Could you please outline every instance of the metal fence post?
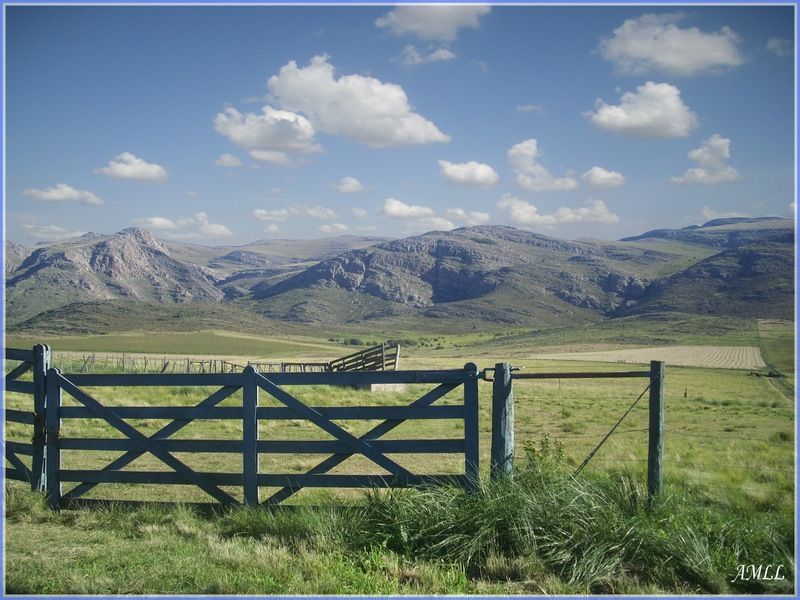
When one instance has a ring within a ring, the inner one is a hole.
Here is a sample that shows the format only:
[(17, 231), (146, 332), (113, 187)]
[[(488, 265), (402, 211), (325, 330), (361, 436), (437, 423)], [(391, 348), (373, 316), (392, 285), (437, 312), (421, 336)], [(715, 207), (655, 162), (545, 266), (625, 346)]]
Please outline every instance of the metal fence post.
[(492, 436), (490, 470), (490, 480), (495, 481), (505, 477), (513, 477), (514, 445), (514, 410), (512, 377), (510, 363), (497, 363), (495, 367), (492, 400)]
[(650, 366), (649, 416), (648, 467), (648, 475), (647, 482), (648, 498), (651, 502), (661, 491), (663, 483), (663, 443), (664, 421), (664, 362), (658, 361), (651, 361)]
[(467, 488), (476, 491), (479, 483), (479, 408), (478, 404), (479, 396), (478, 392), (477, 365), (473, 363), (468, 363), (463, 367), (468, 377), (464, 382), (464, 404), (465, 464), (465, 474), (467, 478)]
[(257, 506), (259, 502), (258, 473), (259, 468), (258, 453), (258, 422), (257, 418), (258, 388), (256, 384), (256, 370), (251, 366), (247, 366), (243, 372), (243, 481), (244, 501), (246, 505)]
[(46, 434), (45, 415), (45, 402), (47, 390), (46, 385), (46, 377), (47, 371), (50, 367), (50, 348), (46, 345), (38, 344), (33, 347), (34, 359), (33, 367), (34, 405), (34, 412), (35, 416), (33, 429), (32, 444), (31, 489), (35, 491), (45, 491), (45, 480), (44, 463)]
[(45, 408), (46, 440), (45, 465), (46, 481), (46, 491), (50, 506), (54, 509), (59, 510), (62, 494), (60, 475), (60, 424), (61, 388), (58, 382), (59, 370), (50, 368), (47, 372)]

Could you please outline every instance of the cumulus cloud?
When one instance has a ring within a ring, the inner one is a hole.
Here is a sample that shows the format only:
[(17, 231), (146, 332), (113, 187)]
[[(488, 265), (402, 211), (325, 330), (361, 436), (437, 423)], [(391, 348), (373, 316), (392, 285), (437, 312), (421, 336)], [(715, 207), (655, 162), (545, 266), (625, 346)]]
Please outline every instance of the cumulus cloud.
[(442, 47), (420, 51), (413, 45), (407, 45), (401, 53), (399, 59), (402, 64), (410, 67), (433, 62), (445, 62), (453, 60), (457, 58), (456, 54), (446, 47)]
[(405, 92), (401, 86), (362, 75), (348, 75), (335, 78), (333, 65), (329, 63), (326, 54), (313, 57), (308, 67), (299, 67), (294, 60), (282, 67), (279, 74), (271, 77), (268, 82), (269, 91), (286, 110), (300, 112), (307, 116), (316, 128), (326, 133), (343, 135), (375, 148), (444, 142), (448, 142), (451, 137), (442, 133), (434, 123), (413, 112)]
[(194, 219), (197, 229), (200, 234), (211, 237), (220, 237), (232, 235), (232, 231), (224, 225), (210, 222), (206, 213), (204, 212), (199, 212), (194, 214)]
[(767, 50), (776, 56), (783, 57), (791, 56), (793, 54), (794, 46), (793, 41), (789, 39), (783, 39), (775, 37), (770, 37), (766, 45)]
[(321, 148), (314, 139), (315, 131), (310, 121), (302, 115), (283, 110), (277, 110), (268, 105), (262, 107), (261, 114), (251, 113), (242, 114), (233, 107), (228, 107), (222, 112), (217, 114), (214, 120), (214, 127), (217, 132), (226, 137), (232, 142), (248, 150), (253, 158), (279, 165), (291, 165), (291, 155), (320, 152)]
[(51, 202), (79, 202), (86, 205), (103, 205), (103, 200), (91, 192), (74, 188), (66, 183), (59, 183), (54, 186), (44, 189), (36, 189), (32, 188), (24, 189), (22, 194), (28, 197)]
[(166, 181), (168, 177), (168, 173), (162, 166), (152, 163), (148, 163), (142, 159), (128, 152), (123, 152), (110, 161), (107, 167), (94, 169), (95, 173), (103, 174), (113, 178), (128, 179), (149, 182), (161, 183)]
[(252, 214), (256, 219), (267, 222), (285, 222), (294, 216), (314, 218), (320, 220), (330, 220), (338, 217), (337, 213), (331, 209), (318, 205), (310, 206), (306, 204), (296, 204), (285, 208), (277, 209), (255, 209)]
[(239, 167), (242, 165), (242, 161), (237, 156), (230, 154), (226, 153), (219, 156), (219, 158), (215, 161), (215, 165), (223, 167), (227, 167), (231, 168), (235, 167)]
[(354, 193), (358, 192), (363, 191), (364, 187), (359, 180), (353, 177), (349, 176), (344, 176), (338, 183), (334, 184), (337, 190), (342, 193)]
[(387, 198), (379, 212), (385, 216), (394, 219), (410, 219), (429, 218), (435, 216), (435, 212), (432, 208), (419, 205), (408, 204), (393, 198)]
[(487, 6), (464, 6), (426, 5), (424, 6), (400, 6), (395, 8), (375, 21), (377, 27), (389, 29), (396, 36), (413, 35), (423, 40), (452, 41), (456, 39), (460, 29), (465, 28), (478, 29), (480, 25), (480, 19), (492, 10)]
[(740, 37), (729, 27), (723, 27), (717, 32), (704, 32), (695, 27), (681, 28), (675, 25), (686, 16), (676, 12), (673, 14), (646, 14), (638, 18), (627, 20), (613, 32), (613, 37), (600, 41), (600, 52), (604, 59), (613, 62), (619, 72), (627, 74), (643, 74), (653, 70), (679, 76), (689, 76), (726, 67), (734, 67), (742, 64), (743, 60), (738, 48)]
[(448, 182), (465, 186), (486, 187), (494, 185), (499, 181), (499, 176), (491, 166), (474, 161), (470, 161), (465, 163), (454, 163), (444, 160), (439, 160), (440, 173)]
[(272, 234), (279, 233), (282, 231), (280, 227), (280, 226), (275, 223), (271, 223), (264, 227), (263, 231), (266, 233), (270, 233)]
[(138, 219), (134, 219), (134, 223), (138, 226), (152, 229), (169, 230), (173, 230), (178, 228), (177, 222), (165, 217), (156, 216)]
[(620, 186), (625, 182), (625, 178), (621, 173), (613, 171), (609, 171), (601, 167), (594, 166), (584, 173), (581, 178), (590, 188), (607, 189)]
[(596, 111), (584, 113), (595, 126), (622, 135), (645, 138), (669, 138), (686, 137), (698, 124), (697, 116), (684, 104), (679, 89), (671, 84), (649, 82), (637, 87), (636, 92), (627, 92), (622, 95), (619, 105), (608, 105), (599, 98), (596, 102)]
[(63, 227), (55, 225), (23, 224), (21, 226), (29, 236), (37, 240), (44, 241), (52, 241), (81, 236), (85, 234), (85, 231), (69, 230)]
[(324, 224), (319, 227), (319, 231), (326, 233), (341, 233), (345, 232), (349, 229), (347, 225), (342, 223), (334, 223)]
[(507, 211), (512, 222), (522, 225), (537, 226), (545, 226), (549, 227), (569, 223), (590, 223), (611, 224), (619, 221), (619, 217), (610, 212), (602, 200), (587, 200), (584, 206), (576, 209), (568, 207), (561, 207), (551, 214), (542, 214), (534, 204), (505, 193), (497, 204), (498, 207)]
[(712, 185), (736, 180), (739, 176), (737, 170), (725, 163), (730, 157), (730, 148), (731, 140), (715, 134), (702, 142), (700, 147), (690, 151), (688, 155), (691, 160), (697, 163), (698, 167), (688, 169), (683, 175), (670, 179), (674, 183), (683, 184), (694, 183)]
[(264, 221), (274, 221), (283, 222), (287, 221), (290, 216), (290, 212), (286, 209), (276, 209), (272, 210), (262, 209), (255, 209), (252, 214), (256, 219)]
[(733, 211), (729, 211), (719, 212), (712, 209), (706, 206), (701, 211), (702, 217), (707, 221), (718, 219), (727, 218), (735, 218), (750, 217), (750, 215), (745, 213)]
[(488, 213), (477, 211), (466, 211), (461, 208), (449, 208), (444, 211), (445, 216), (450, 219), (463, 222), (467, 225), (478, 225), (487, 223), (490, 219), (490, 215)]
[(448, 231), (453, 229), (457, 226), (453, 222), (445, 218), (436, 216), (432, 217), (427, 217), (418, 219), (414, 222), (417, 229), (432, 230), (437, 230)]
[(552, 191), (569, 191), (578, 187), (577, 181), (571, 177), (559, 178), (554, 178), (544, 166), (537, 162), (540, 155), (537, 139), (529, 139), (515, 145), (507, 151), (507, 155), (510, 165), (517, 175), (516, 181), (520, 188), (533, 192)]
[(358, 207), (354, 207), (350, 210), (354, 216), (359, 219), (363, 219), (367, 217), (368, 215), (367, 211), (362, 208)]

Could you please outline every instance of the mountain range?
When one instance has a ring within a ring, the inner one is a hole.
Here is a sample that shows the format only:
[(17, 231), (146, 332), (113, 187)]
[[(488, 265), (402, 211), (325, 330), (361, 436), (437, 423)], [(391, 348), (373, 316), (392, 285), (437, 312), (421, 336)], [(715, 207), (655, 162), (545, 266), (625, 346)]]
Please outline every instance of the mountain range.
[[(91, 331), (114, 329), (113, 313), (143, 306), (150, 314), (203, 314), (223, 328), (228, 314), (251, 315), (261, 323), (275, 322), (333, 326), (374, 321), (390, 324), (422, 319), (440, 322), (477, 320), (505, 324), (572, 325), (647, 313), (667, 312), (793, 319), (794, 225), (792, 220), (765, 217), (716, 220), (682, 229), (659, 229), (618, 241), (564, 240), (506, 226), (475, 226), (393, 240), (350, 236), (311, 240), (264, 240), (243, 246), (212, 247), (161, 240), (145, 230), (133, 227), (110, 235), (89, 233), (77, 238), (30, 247), (5, 242), (6, 322), (10, 330)], [(91, 314), (106, 315), (93, 329)]]

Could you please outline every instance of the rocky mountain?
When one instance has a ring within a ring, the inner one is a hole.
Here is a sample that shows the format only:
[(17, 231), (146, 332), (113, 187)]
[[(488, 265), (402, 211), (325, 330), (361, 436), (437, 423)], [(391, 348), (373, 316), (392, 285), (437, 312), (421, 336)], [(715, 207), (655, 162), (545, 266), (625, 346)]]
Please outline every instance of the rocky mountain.
[(5, 272), (7, 276), (17, 268), (31, 252), (31, 249), (17, 243), (9, 241), (5, 241), (5, 260), (4, 264)]
[[(131, 228), (112, 235), (93, 234), (28, 250), (21, 247), (7, 251), (7, 322), (25, 327), (50, 319), (54, 330), (70, 322), (70, 313), (85, 319), (80, 303), (105, 303), (122, 308), (139, 302), (149, 307), (144, 312), (170, 319), (159, 307), (202, 303), (219, 306), (220, 310), (203, 309), (204, 319), (222, 318), (229, 308), (240, 322), (246, 313), (282, 323), (329, 325), (370, 321), (418, 326), (420, 318), (475, 323), (482, 321), (558, 326), (654, 312), (679, 312), (793, 319), (794, 227), (787, 219), (718, 220), (679, 230), (658, 230), (616, 242), (588, 240), (568, 241), (506, 226), (475, 226), (393, 240), (347, 237), (308, 241), (296, 240), (262, 241), (238, 247), (210, 247), (161, 241), (145, 230)], [(109, 313), (105, 323), (121, 322)]]

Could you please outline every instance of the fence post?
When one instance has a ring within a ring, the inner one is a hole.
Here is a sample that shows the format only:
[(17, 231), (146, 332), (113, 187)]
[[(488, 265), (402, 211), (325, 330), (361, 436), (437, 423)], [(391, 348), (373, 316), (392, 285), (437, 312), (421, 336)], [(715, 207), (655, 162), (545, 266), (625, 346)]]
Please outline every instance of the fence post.
[(34, 411), (35, 415), (32, 442), (33, 449), (32, 453), (31, 486), (32, 491), (44, 491), (45, 487), (44, 461), (46, 433), (45, 418), (46, 374), (50, 366), (50, 348), (46, 345), (38, 344), (33, 347), (34, 359), (33, 369), (34, 401)]
[(252, 366), (247, 366), (243, 373), (244, 382), (243, 387), (243, 477), (244, 501), (246, 505), (257, 506), (259, 502), (259, 492), (257, 479), (258, 473), (258, 424), (257, 417), (258, 389), (255, 378), (256, 372)]
[(492, 400), (492, 436), (490, 470), (490, 480), (495, 481), (505, 477), (513, 477), (514, 445), (514, 410), (512, 377), (510, 363), (498, 363), (495, 365)]
[(56, 369), (47, 370), (45, 409), (46, 421), (46, 450), (45, 457), (46, 491), (50, 506), (54, 509), (59, 509), (62, 494), (60, 478), (60, 424), (61, 388), (57, 380), (61, 372)]
[(467, 487), (471, 490), (476, 490), (479, 483), (479, 419), (477, 365), (473, 363), (467, 363), (464, 367), (466, 374), (469, 378), (464, 381), (464, 405), (465, 409), (464, 418), (465, 450), (465, 474), (467, 478)]
[(664, 362), (658, 361), (651, 361), (650, 366), (649, 416), (648, 465), (648, 475), (647, 482), (648, 498), (651, 502), (661, 491), (663, 482), (663, 442), (664, 420)]

